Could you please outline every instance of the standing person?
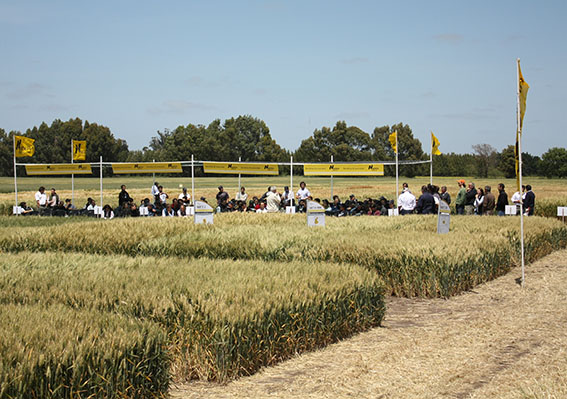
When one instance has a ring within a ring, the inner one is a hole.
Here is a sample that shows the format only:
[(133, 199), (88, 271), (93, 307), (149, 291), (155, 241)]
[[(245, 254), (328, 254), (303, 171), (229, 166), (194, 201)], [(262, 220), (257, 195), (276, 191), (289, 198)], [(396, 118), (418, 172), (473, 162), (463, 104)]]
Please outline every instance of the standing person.
[(418, 214), (430, 214), (434, 213), (435, 202), (433, 196), (425, 185), (421, 187), (422, 194), (417, 201), (416, 210)]
[(483, 189), (479, 188), (477, 195), (474, 201), (475, 214), (478, 215), (483, 215), (484, 213), (484, 206), (485, 194)]
[(409, 187), (405, 187), (400, 195), (398, 199), (398, 208), (400, 215), (405, 215), (413, 213), (416, 206), (416, 199), (414, 195), (410, 192)]
[(449, 206), (451, 202), (451, 197), (447, 190), (447, 188), (446, 186), (442, 186), (441, 189), (440, 199), (447, 203)]
[(527, 186), (523, 185), (521, 187), (521, 194), (520, 191), (517, 191), (512, 195), (511, 200), (514, 205), (516, 205), (516, 214), (520, 215), (522, 202), (524, 195), (524, 194), (526, 187)]
[(484, 209), (484, 215), (494, 215), (494, 212), (496, 200), (494, 195), (491, 191), (491, 187), (487, 185), (485, 188), (484, 206), (483, 211)]
[(237, 200), (235, 201), (241, 201), (246, 202), (248, 197), (248, 195), (245, 190), (245, 188), (243, 185), (240, 189), (240, 192), (238, 192), (235, 199)]
[(501, 182), (498, 186), (499, 195), (497, 200), (496, 209), (498, 216), (504, 216), (505, 214), (505, 208), (508, 204), (508, 196), (506, 192), (505, 191), (505, 185)]
[(182, 188), (182, 192), (178, 197), (178, 202), (186, 206), (189, 206), (190, 204), (191, 199), (191, 195), (187, 193), (187, 188), (185, 187)]
[(297, 192), (296, 197), (298, 200), (307, 200), (311, 195), (310, 191), (306, 188), (306, 184), (303, 180), (301, 183), (300, 181), (300, 188)]
[(45, 187), (41, 186), (35, 194), (35, 199), (38, 209), (39, 214), (41, 215), (44, 213), (47, 206), (47, 196), (45, 193)]
[(151, 195), (154, 199), (154, 204), (158, 205), (160, 201), (159, 196), (159, 183), (156, 181), (152, 187), (151, 190)]
[(526, 191), (524, 202), (524, 214), (527, 214), (528, 216), (532, 216), (534, 215), (535, 205), (535, 194), (533, 193), (531, 185), (526, 185)]
[(474, 202), (476, 198), (477, 192), (476, 187), (475, 189), (475, 184), (471, 182), (468, 186), (466, 190), (465, 197), (465, 214), (468, 215), (473, 215), (474, 213)]
[(267, 212), (272, 213), (278, 212), (279, 210), (281, 199), (280, 195), (278, 194), (276, 190), (276, 186), (272, 186), (270, 191), (267, 196), (266, 200), (266, 204)]
[(60, 201), (59, 199), (59, 195), (56, 193), (56, 189), (52, 187), (48, 202), (48, 206), (51, 208), (54, 208), (58, 206)]
[(225, 191), (224, 190), (223, 186), (219, 186), (218, 188), (218, 192), (216, 196), (217, 204), (217, 206), (222, 206), (220, 205), (224, 203), (222, 202), (228, 202), (229, 196), (229, 194)]
[(466, 189), (466, 185), (465, 180), (461, 179), (462, 180), (458, 180), (458, 182), (459, 190), (455, 201), (456, 209), (456, 213), (459, 215), (464, 215), (465, 203)]
[(122, 207), (124, 203), (127, 203), (134, 200), (131, 198), (126, 190), (126, 186), (125, 185), (121, 185), (121, 190), (118, 197), (119, 201), (118, 202), (120, 207)]

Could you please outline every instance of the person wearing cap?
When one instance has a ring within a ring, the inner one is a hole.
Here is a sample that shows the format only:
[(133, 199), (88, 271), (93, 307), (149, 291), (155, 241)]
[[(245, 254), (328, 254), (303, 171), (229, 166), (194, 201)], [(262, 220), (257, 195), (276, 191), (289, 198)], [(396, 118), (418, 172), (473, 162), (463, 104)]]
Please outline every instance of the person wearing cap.
[(466, 197), (466, 185), (465, 180), (461, 179), (457, 181), (459, 186), (459, 191), (455, 200), (456, 212), (457, 214), (462, 215), (464, 214)]
[(410, 192), (409, 187), (404, 187), (402, 194), (399, 195), (398, 200), (398, 209), (400, 215), (405, 215), (413, 213), (416, 206), (416, 197)]
[(219, 190), (216, 196), (217, 204), (219, 207), (224, 202), (222, 201), (228, 202), (229, 196), (229, 194), (225, 191), (224, 190), (223, 186), (219, 186), (218, 189)]

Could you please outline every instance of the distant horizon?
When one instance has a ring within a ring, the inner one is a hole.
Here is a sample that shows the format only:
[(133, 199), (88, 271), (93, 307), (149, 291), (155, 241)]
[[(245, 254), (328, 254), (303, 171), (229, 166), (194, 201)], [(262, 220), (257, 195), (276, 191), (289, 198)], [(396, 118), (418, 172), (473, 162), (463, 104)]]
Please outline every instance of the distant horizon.
[(340, 120), (371, 134), (374, 127), (403, 123), (411, 126), (414, 136), (428, 149), (430, 130), (440, 139), (442, 153), (473, 153), (472, 145), (486, 143), (500, 150), (514, 144), (516, 127), (516, 58), (521, 58), (523, 75), (530, 87), (524, 124), (523, 151), (540, 156), (551, 147), (565, 147), (562, 118), (567, 105), (567, 83), (564, 78), (567, 62), (565, 47), (567, 3), (556, 0), (540, 3), (505, 0), (496, 3), (485, 1), (466, 4), (442, 0), (429, 5), (415, 0), (400, 4), (363, 1), (347, 4), (336, 1), (301, 1), (191, 2), (172, 1), (166, 4), (128, 1), (119, 2), (75, 3), (61, 0), (47, 3), (36, 0), (28, 2), (5, 1), (0, 6), (0, 32), (6, 39), (1, 46), (4, 61), (0, 66), (0, 128), (21, 131), (58, 119), (65, 121), (77, 117), (110, 127), (115, 137), (125, 139), (131, 150), (142, 150), (159, 131), (193, 124), (206, 126), (214, 120), (249, 115), (264, 121), (278, 144), (292, 152), (317, 129), (334, 126)]

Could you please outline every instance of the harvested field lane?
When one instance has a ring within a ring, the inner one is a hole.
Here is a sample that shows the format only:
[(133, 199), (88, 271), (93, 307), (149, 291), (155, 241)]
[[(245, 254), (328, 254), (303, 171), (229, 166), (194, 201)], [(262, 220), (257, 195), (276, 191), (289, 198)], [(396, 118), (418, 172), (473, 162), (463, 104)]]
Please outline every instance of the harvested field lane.
[(314, 353), (308, 353), (274, 367), (270, 367), (255, 375), (224, 385), (199, 382), (175, 387), (171, 393), (174, 399), (204, 398), (426, 398), (567, 398), (567, 332), (567, 251), (558, 251), (530, 265), (527, 270), (527, 285), (523, 290), (515, 281), (519, 274), (519, 269), (462, 295), (448, 299), (390, 299), (382, 328), (377, 328)]

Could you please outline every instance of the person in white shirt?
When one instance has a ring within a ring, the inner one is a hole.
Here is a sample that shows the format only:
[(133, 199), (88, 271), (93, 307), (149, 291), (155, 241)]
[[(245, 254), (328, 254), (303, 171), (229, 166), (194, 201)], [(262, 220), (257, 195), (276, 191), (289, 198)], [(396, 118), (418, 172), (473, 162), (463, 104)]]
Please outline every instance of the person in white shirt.
[(159, 204), (159, 182), (158, 184), (157, 180), (151, 188), (151, 195), (154, 199), (154, 203), (157, 204)]
[(516, 205), (517, 210), (517, 214), (519, 215), (521, 208), (522, 201), (525, 195), (524, 193), (525, 191), (525, 185), (522, 185), (522, 193), (521, 193), (518, 191), (513, 194), (511, 198), (512, 203), (515, 205)]
[(103, 213), (102, 215), (103, 219), (113, 219), (114, 217), (114, 213), (111, 207), (108, 204), (103, 207)]
[(282, 196), (282, 199), (284, 206), (291, 206), (293, 205), (294, 195), (293, 191), (289, 190), (289, 188), (290, 187), (286, 186), (284, 187), (284, 191), (281, 196)]
[(235, 201), (241, 201), (246, 202), (248, 197), (248, 195), (245, 191), (245, 187), (243, 185), (240, 189), (240, 193), (239, 191), (236, 195)]
[(260, 206), (256, 211), (256, 213), (267, 213), (267, 208), (266, 210), (265, 204), (266, 203), (262, 202), (261, 201)]
[(297, 192), (296, 197), (298, 200), (304, 200), (308, 199), (311, 195), (310, 191), (306, 188), (306, 183), (302, 181), (301, 183), (300, 181), (300, 188)]
[(281, 200), (280, 196), (277, 192), (275, 186), (272, 186), (270, 191), (267, 195), (266, 199), (267, 207), (267, 212), (271, 213), (275, 213), (279, 211), (279, 208)]
[(191, 199), (191, 195), (187, 193), (187, 188), (185, 187), (182, 188), (182, 193), (178, 196), (178, 200), (186, 206), (190, 204)]
[(167, 204), (165, 208), (162, 211), (162, 216), (165, 217), (174, 217), (175, 215), (175, 211), (172, 209), (171, 204)]
[(416, 198), (410, 191), (407, 186), (400, 195), (398, 199), (398, 208), (401, 215), (411, 214), (414, 210), (416, 205)]
[(167, 200), (169, 197), (167, 193), (163, 192), (163, 186), (160, 185), (158, 188), (158, 197), (160, 202), (160, 206), (165, 207), (167, 203)]
[(35, 196), (36, 203), (39, 209), (44, 209), (47, 205), (47, 196), (45, 193), (45, 187), (41, 186), (36, 193)]

